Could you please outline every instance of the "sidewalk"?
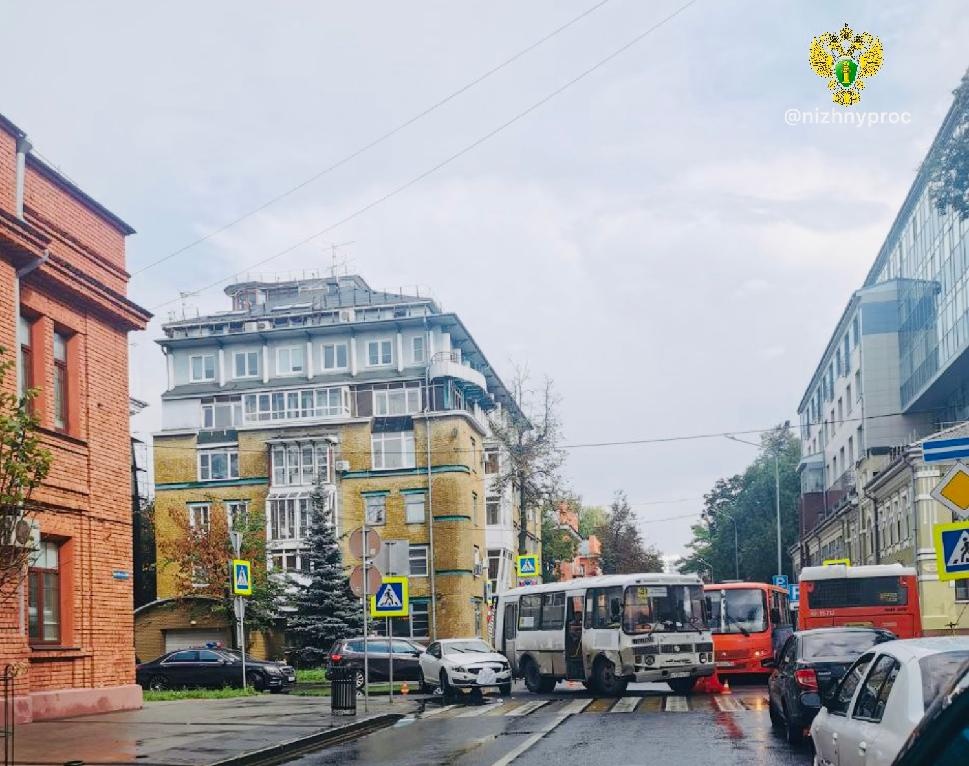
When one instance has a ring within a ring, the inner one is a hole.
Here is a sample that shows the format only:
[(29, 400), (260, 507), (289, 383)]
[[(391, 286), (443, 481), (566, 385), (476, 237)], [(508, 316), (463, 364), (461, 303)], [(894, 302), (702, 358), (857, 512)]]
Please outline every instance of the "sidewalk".
[(87, 766), (95, 764), (137, 764), (141, 766), (211, 766), (286, 743), (313, 737), (324, 738), (326, 733), (364, 721), (387, 721), (413, 712), (419, 707), (415, 701), (396, 699), (392, 705), (384, 698), (370, 701), (369, 714), (363, 713), (363, 699), (358, 699), (357, 716), (332, 716), (329, 697), (293, 697), (286, 695), (261, 696), (211, 700), (186, 700), (146, 703), (142, 710), (103, 714), (20, 725), (15, 730), (15, 763), (34, 766), (62, 765), (69, 761), (81, 761)]

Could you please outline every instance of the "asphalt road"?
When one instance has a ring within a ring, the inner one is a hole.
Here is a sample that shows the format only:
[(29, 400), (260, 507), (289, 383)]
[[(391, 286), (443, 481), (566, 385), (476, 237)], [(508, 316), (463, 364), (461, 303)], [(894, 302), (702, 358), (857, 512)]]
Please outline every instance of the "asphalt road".
[(595, 697), (583, 689), (562, 684), (550, 695), (533, 695), (518, 688), (509, 700), (487, 698), (483, 704), (428, 704), (424, 712), (367, 737), (292, 760), (292, 766), (363, 764), (484, 766), (535, 765), (630, 766), (634, 765), (699, 766), (706, 764), (756, 766), (791, 766), (811, 763), (810, 745), (793, 750), (771, 730), (764, 685), (735, 685), (732, 695), (673, 695), (664, 684), (631, 685), (621, 700)]

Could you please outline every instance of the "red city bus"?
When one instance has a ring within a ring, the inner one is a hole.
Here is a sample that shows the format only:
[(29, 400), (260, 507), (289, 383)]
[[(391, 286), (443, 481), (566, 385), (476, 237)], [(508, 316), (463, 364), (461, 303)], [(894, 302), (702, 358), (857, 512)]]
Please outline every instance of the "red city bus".
[(900, 638), (921, 637), (922, 631), (916, 570), (897, 564), (852, 567), (841, 564), (803, 568), (800, 578), (799, 630), (836, 626), (876, 627), (891, 631)]
[(774, 658), (775, 653), (794, 629), (791, 623), (787, 590), (771, 585), (757, 582), (724, 582), (704, 585), (704, 591), (708, 601), (716, 664), (718, 674), (771, 674), (772, 668), (764, 667), (763, 662)]

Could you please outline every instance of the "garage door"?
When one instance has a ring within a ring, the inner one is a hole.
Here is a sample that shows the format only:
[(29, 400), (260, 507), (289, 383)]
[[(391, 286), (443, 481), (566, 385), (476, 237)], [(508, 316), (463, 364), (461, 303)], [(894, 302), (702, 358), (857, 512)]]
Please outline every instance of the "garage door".
[(165, 631), (165, 648), (166, 652), (182, 649), (203, 646), (209, 643), (221, 642), (228, 647), (229, 639), (228, 631), (223, 629), (173, 629)]

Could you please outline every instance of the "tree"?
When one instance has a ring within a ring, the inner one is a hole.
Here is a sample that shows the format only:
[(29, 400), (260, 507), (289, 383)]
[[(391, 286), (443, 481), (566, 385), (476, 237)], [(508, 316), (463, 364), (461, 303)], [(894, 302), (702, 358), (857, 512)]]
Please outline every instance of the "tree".
[[(177, 597), (207, 597), (213, 600), (210, 611), (234, 621), (233, 600), (230, 585), (229, 563), (233, 557), (230, 536), (230, 520), (221, 503), (210, 497), (206, 512), (199, 507), (188, 509), (183, 507), (172, 510), (170, 518), (171, 532), (159, 537), (157, 571), (174, 567), (174, 592)], [(252, 595), (247, 598), (245, 621), (247, 628), (258, 631), (274, 627), (278, 619), (278, 609), (282, 593), (282, 584), (267, 571), (265, 514), (250, 509), (245, 515), (231, 520), (231, 530), (242, 533), (241, 557), (250, 560), (252, 565)]]
[(317, 485), (312, 496), (312, 519), (307, 540), (310, 574), (308, 582), (299, 584), (288, 603), (296, 610), (289, 618), (287, 628), (297, 644), (302, 664), (318, 665), (324, 661), (333, 642), (339, 639), (359, 635), (363, 629), (360, 601), (351, 592), (340, 548), (334, 533), (333, 518), (328, 506), (325, 492)]
[(542, 565), (544, 582), (556, 581), (560, 574), (558, 566), (563, 562), (572, 561), (575, 557), (578, 546), (578, 542), (572, 532), (560, 524), (557, 509), (553, 503), (547, 501), (542, 508)]
[(540, 390), (530, 388), (527, 370), (518, 369), (512, 384), (512, 395), (518, 406), (518, 412), (506, 407), (489, 419), (492, 436), (506, 456), (493, 480), (493, 491), (500, 494), (510, 487), (518, 495), (519, 509), (519, 554), (526, 554), (528, 536), (527, 509), (542, 508), (549, 497), (557, 496), (560, 480), (559, 472), (565, 456), (559, 447), (560, 435), (560, 423), (557, 411), (558, 400), (550, 379), (546, 378)]
[(600, 565), (604, 574), (627, 574), (643, 572), (662, 572), (664, 568), (662, 557), (659, 551), (652, 546), (645, 545), (636, 523), (636, 518), (623, 491), (618, 491), (610, 507), (605, 523), (595, 531), (602, 545)]
[(18, 594), (20, 585), (25, 577), (28, 561), (34, 549), (29, 545), (31, 521), (34, 509), (31, 499), (33, 491), (49, 473), (53, 456), (42, 444), (37, 433), (38, 423), (32, 412), (31, 402), (36, 396), (38, 390), (32, 389), (19, 395), (10, 391), (3, 385), (9, 372), (14, 368), (15, 362), (6, 356), (6, 351), (0, 346), (0, 542), (0, 604)]
[(793, 570), (787, 549), (798, 539), (798, 522), (797, 507), (800, 491), (797, 468), (800, 458), (800, 443), (786, 427), (779, 427), (762, 435), (760, 452), (743, 473), (718, 480), (704, 498), (703, 520), (693, 527), (693, 539), (686, 547), (691, 551), (679, 568), (684, 572), (706, 572), (715, 581), (735, 578), (733, 524), (727, 517), (727, 513), (737, 521), (740, 579), (769, 583), (777, 567), (774, 456), (778, 456), (778, 472), (780, 494), (783, 570), (790, 574)]
[(953, 91), (954, 99), (952, 110), (952, 129), (939, 147), (935, 157), (927, 167), (929, 196), (939, 213), (944, 214), (951, 211), (959, 215), (961, 220), (969, 219), (969, 71), (967, 71), (957, 89)]
[(608, 513), (605, 508), (598, 506), (582, 506), (579, 510), (579, 533), (582, 538), (587, 539), (592, 535), (595, 534), (597, 529), (605, 524), (608, 517)]

